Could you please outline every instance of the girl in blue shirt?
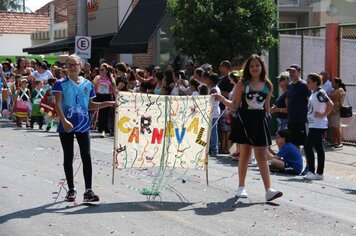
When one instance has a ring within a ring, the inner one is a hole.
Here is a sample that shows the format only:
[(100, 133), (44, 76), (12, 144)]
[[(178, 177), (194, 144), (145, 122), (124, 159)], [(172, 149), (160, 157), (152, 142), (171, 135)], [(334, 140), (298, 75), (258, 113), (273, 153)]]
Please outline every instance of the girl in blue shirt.
[(92, 202), (99, 201), (99, 197), (92, 191), (92, 167), (90, 149), (90, 136), (89, 131), (90, 125), (89, 110), (93, 110), (115, 106), (115, 101), (97, 102), (93, 102), (92, 100), (95, 96), (94, 88), (90, 81), (78, 75), (82, 68), (82, 63), (81, 58), (76, 55), (72, 55), (67, 58), (65, 65), (66, 64), (68, 71), (68, 77), (57, 81), (54, 85), (51, 91), (55, 98), (55, 106), (60, 122), (58, 130), (64, 154), (64, 169), (69, 189), (66, 196), (66, 201), (75, 201), (77, 192), (74, 187), (73, 172), (73, 156), (74, 135), (76, 138), (80, 149), (80, 153), (83, 164), (83, 169), (85, 184), (84, 202)]

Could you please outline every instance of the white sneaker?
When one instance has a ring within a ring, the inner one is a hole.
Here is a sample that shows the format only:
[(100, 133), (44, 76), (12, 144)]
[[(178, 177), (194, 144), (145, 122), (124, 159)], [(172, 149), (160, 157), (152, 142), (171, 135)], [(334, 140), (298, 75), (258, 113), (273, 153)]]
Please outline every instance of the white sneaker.
[(313, 173), (309, 171), (308, 172), (303, 178), (307, 180), (316, 180), (316, 175)]
[(319, 174), (316, 174), (315, 176), (315, 180), (323, 180), (324, 178), (324, 176)]
[(279, 190), (276, 190), (272, 188), (269, 188), (266, 193), (266, 201), (271, 201), (275, 199), (283, 196), (283, 192)]
[(238, 187), (238, 188), (235, 193), (236, 197), (241, 198), (247, 198), (248, 196), (248, 195), (245, 188), (243, 187)]

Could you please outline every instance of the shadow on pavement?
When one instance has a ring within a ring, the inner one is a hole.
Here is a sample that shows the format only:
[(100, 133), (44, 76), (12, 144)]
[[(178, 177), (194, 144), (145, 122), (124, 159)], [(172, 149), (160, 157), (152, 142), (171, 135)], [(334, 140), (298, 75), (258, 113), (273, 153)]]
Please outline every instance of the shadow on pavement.
[(292, 178), (280, 179), (280, 181), (290, 182), (305, 183), (311, 183), (311, 181), (306, 180), (301, 177), (303, 176), (299, 176), (295, 178)]
[(215, 202), (207, 203), (206, 207), (196, 208), (194, 208), (195, 213), (198, 215), (216, 215), (220, 214), (224, 212), (234, 211), (239, 208), (245, 208), (250, 207), (256, 205), (262, 205), (266, 204), (265, 202), (249, 203), (242, 202), (238, 201), (240, 199), (236, 197), (232, 197), (234, 198), (230, 198), (223, 202)]
[[(64, 201), (48, 204), (33, 208), (22, 210), (4, 215), (0, 217), (0, 225), (10, 220), (17, 219), (24, 219), (47, 213), (54, 213), (67, 215), (88, 214), (108, 213), (119, 212), (143, 212), (166, 211), (194, 211), (198, 215), (217, 215), (226, 212), (233, 211), (236, 209), (250, 207), (256, 205), (263, 205), (265, 204), (275, 206), (279, 206), (278, 204), (261, 202), (255, 203), (246, 203), (238, 201), (238, 198), (234, 197), (222, 202), (211, 202), (206, 204), (206, 206), (198, 208), (192, 205), (200, 203), (178, 202), (155, 202), (151, 201), (141, 202), (130, 202), (108, 203), (100, 203), (89, 204), (85, 203), (77, 205), (61, 205)], [(189, 207), (191, 208), (184, 209), (184, 208)]]
[(341, 190), (347, 194), (349, 194), (356, 195), (356, 189), (346, 189), (340, 188), (340, 190)]

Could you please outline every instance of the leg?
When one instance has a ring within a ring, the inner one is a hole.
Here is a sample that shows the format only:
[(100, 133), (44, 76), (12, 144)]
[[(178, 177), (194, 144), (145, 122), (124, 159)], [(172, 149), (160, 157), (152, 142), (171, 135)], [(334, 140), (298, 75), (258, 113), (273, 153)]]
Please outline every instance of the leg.
[(228, 154), (230, 154), (230, 148), (229, 148), (231, 145), (231, 143), (229, 139), (230, 133), (228, 130), (226, 133), (225, 131), (225, 148)]
[(271, 189), (271, 182), (270, 177), (269, 168), (267, 160), (266, 152), (267, 147), (263, 148), (254, 148), (255, 156), (256, 159), (259, 167), (260, 172), (265, 188), (266, 192), (270, 187)]
[(34, 116), (31, 116), (30, 125), (31, 130), (32, 129), (36, 119), (35, 118)]
[(252, 147), (249, 145), (245, 144), (241, 144), (240, 147), (240, 156), (238, 166), (239, 183), (239, 187), (244, 187), (245, 185), (245, 181), (247, 173), (248, 165), (250, 156), (251, 156)]
[(313, 147), (316, 140), (316, 134), (315, 129), (311, 128), (310, 128), (304, 145), (304, 149), (308, 167), (310, 172), (315, 173), (315, 159)]
[(225, 131), (220, 130), (222, 131), (218, 132), (220, 143), (219, 141), (220, 145), (220, 153), (225, 154), (226, 150), (225, 145), (226, 142), (225, 137)]
[(80, 150), (80, 153), (83, 164), (83, 172), (85, 183), (85, 188), (87, 189), (91, 189), (92, 185), (92, 167), (90, 149), (90, 134), (88, 133), (75, 133)]
[(341, 139), (341, 132), (340, 127), (336, 127), (338, 128), (335, 128), (336, 140), (337, 144), (341, 144), (342, 140)]
[(39, 129), (42, 129), (44, 121), (44, 116), (38, 116), (37, 120), (38, 118)]
[(338, 144), (338, 138), (337, 134), (338, 130), (338, 127), (332, 127), (332, 143), (333, 145)]
[(74, 154), (73, 153), (73, 149), (74, 133), (59, 133), (60, 139), (61, 142), (64, 155), (64, 169), (68, 185), (69, 189), (74, 189), (73, 172), (73, 168), (72, 163), (73, 165), (73, 158)]
[[(210, 145), (210, 149), (209, 151), (215, 154), (217, 154), (219, 150), (218, 145), (219, 147), (218, 141), (219, 143), (218, 130), (217, 124), (212, 128), (211, 132)], [(211, 123), (215, 124), (217, 120), (217, 118), (213, 118), (213, 122)]]
[(273, 170), (280, 171), (284, 171), (285, 169), (285, 165), (283, 160), (277, 159), (272, 159), (271, 162), (270, 168)]
[(314, 147), (317, 153), (318, 165), (317, 170), (317, 174), (322, 175), (324, 170), (325, 156), (325, 154), (322, 141), (323, 137), (324, 131), (323, 129), (316, 129), (316, 138), (315, 142)]

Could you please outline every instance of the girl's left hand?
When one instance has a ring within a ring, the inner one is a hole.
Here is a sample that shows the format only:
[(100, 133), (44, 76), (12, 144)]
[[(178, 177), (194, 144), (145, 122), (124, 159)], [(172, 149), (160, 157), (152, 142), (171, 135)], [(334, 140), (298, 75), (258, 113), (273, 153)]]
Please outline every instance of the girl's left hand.
[(222, 95), (215, 93), (210, 95), (214, 98), (216, 98), (214, 99), (220, 102), (222, 101)]
[(319, 112), (315, 112), (314, 115), (316, 118), (323, 118), (326, 116), (324, 114)]

